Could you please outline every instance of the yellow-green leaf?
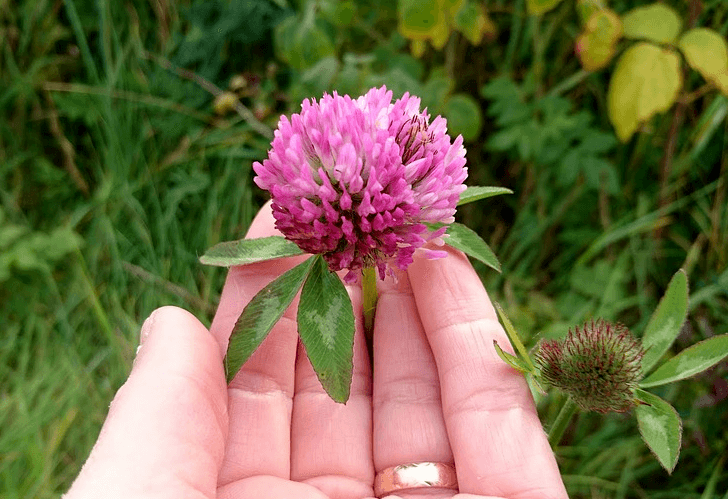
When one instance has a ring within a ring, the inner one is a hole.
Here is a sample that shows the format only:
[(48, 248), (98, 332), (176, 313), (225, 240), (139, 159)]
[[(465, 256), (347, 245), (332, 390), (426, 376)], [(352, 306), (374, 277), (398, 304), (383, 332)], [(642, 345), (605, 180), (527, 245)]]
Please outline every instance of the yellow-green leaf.
[(427, 44), (425, 40), (411, 40), (410, 45), (410, 51), (414, 57), (419, 58), (423, 56), (427, 47)]
[(398, 0), (397, 4), (398, 8), (398, 31), (405, 37), (411, 40), (419, 40), (424, 41), (430, 39), (434, 31), (447, 23), (445, 14), (441, 8), (439, 0)]
[(443, 48), (447, 42), (451, 31), (449, 24), (447, 22), (443, 22), (436, 25), (430, 33), (431, 42), (434, 48), (439, 50)]
[(529, 14), (539, 16), (543, 14), (557, 6), (563, 0), (527, 0), (527, 8)]
[(481, 4), (471, 1), (467, 1), (455, 15), (454, 20), (454, 27), (464, 35), (472, 44), (476, 45), (480, 44), (485, 34), (492, 38), (496, 33), (496, 27), (493, 21), (487, 15), (484, 8)]
[(728, 96), (728, 72), (720, 75), (719, 74), (713, 82), (724, 95)]
[(577, 10), (582, 24), (586, 24), (596, 10), (606, 9), (606, 3), (602, 0), (577, 0)]
[(707, 80), (715, 84), (724, 94), (728, 95), (728, 45), (723, 37), (713, 30), (706, 28), (697, 28), (684, 33), (679, 42), (679, 47), (691, 67), (696, 70)]
[(624, 32), (624, 36), (633, 39), (646, 39), (659, 43), (674, 44), (681, 30), (681, 21), (679, 17), (673, 9), (661, 3), (655, 3), (650, 5), (636, 8), (630, 11), (622, 17), (622, 21)]
[[(411, 40), (421, 42), (430, 41), (435, 48), (442, 49), (449, 38), (456, 13), (461, 9), (465, 0), (398, 0), (397, 4), (398, 18), (398, 31), (405, 37)], [(424, 44), (420, 43), (412, 46), (413, 52), (420, 55), (424, 50)]]
[(466, 0), (438, 0), (445, 14), (450, 21), (455, 17), (458, 11), (462, 9), (464, 5)]
[(622, 24), (620, 19), (614, 11), (605, 8), (597, 11), (590, 17), (586, 25), (586, 30), (594, 35), (596, 40), (602, 43), (614, 44), (618, 41), (622, 33)]
[(616, 50), (614, 44), (605, 44), (595, 41), (594, 37), (584, 33), (577, 38), (576, 47), (576, 52), (581, 62), (584, 69), (588, 71), (596, 71), (606, 66), (611, 60), (614, 55)]
[(682, 85), (682, 76), (680, 70), (679, 58), (674, 51), (661, 48), (650, 43), (640, 42), (631, 47), (621, 55), (618, 61), (610, 82), (607, 101), (609, 117), (620, 140), (626, 142), (638, 128), (639, 124), (648, 120), (658, 112), (663, 112), (670, 108), (675, 101)]
[(616, 44), (621, 37), (622, 29), (620, 18), (612, 11), (608, 9), (599, 9), (594, 11), (585, 26), (585, 31), (577, 38), (576, 51), (586, 71), (594, 71), (600, 69), (608, 64), (616, 51)]

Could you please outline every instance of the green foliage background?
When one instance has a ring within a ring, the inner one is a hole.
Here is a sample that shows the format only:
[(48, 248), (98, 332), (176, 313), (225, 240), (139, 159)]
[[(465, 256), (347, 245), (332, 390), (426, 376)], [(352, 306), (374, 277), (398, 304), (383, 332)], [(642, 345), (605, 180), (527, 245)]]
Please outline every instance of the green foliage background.
[[(56, 497), (67, 489), (93, 445), (110, 400), (130, 370), (141, 322), (156, 306), (183, 305), (209, 325), (224, 279), (224, 270), (199, 265), (198, 255), (217, 242), (241, 237), (265, 196), (252, 184), (251, 162), (263, 158), (279, 115), (296, 111), (302, 99), (334, 90), (356, 95), (377, 84), (419, 95), (432, 113), (446, 115), (453, 131), (466, 137), (471, 185), (503, 185), (516, 193), (462, 208), (459, 219), (482, 235), (502, 259), (502, 275), (475, 262), (493, 298), (500, 302), (530, 347), (541, 337), (555, 337), (590, 317), (601, 316), (641, 331), (675, 270), (685, 268), (691, 283), (689, 320), (674, 350), (728, 330), (728, 98), (708, 88), (698, 74), (686, 72), (682, 100), (644, 125), (627, 143), (619, 143), (607, 118), (606, 97), (611, 66), (594, 73), (583, 71), (573, 47), (582, 28), (574, 0), (566, 0), (541, 17), (529, 16), (526, 1), (466, 1), (470, 13), (445, 19), (446, 34), (410, 44), (402, 16), (427, 24), (443, 12), (416, 9), (411, 1), (229, 0), (0, 0), (0, 469), (0, 497)], [(641, 442), (633, 417), (581, 415), (573, 424), (557, 454), (571, 497), (727, 498), (728, 478), (722, 472), (728, 445), (728, 367), (724, 362), (701, 376), (656, 391), (676, 407), (686, 426), (681, 461), (669, 477)], [(666, 1), (688, 22), (728, 35), (728, 6), (720, 0)], [(544, 423), (553, 421), (558, 400), (538, 400)], [(616, 0), (608, 4), (619, 15), (648, 1)], [(437, 0), (420, 5), (456, 3)]]

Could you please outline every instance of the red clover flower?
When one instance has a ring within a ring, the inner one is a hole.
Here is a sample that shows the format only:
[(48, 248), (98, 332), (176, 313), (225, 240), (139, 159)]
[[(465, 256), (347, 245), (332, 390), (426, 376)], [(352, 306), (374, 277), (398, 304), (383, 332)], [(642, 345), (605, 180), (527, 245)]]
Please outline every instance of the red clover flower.
[(559, 341), (541, 341), (535, 359), (544, 381), (560, 389), (570, 395), (576, 404), (584, 410), (605, 413), (610, 411), (625, 412), (634, 405), (634, 392), (642, 376), (641, 363), (644, 351), (639, 341), (621, 324), (615, 325), (600, 319), (570, 330), (566, 338)]
[[(356, 99), (334, 93), (319, 100), (303, 100), (301, 113), (281, 117), (267, 160), (254, 163), (256, 185), (271, 192), (273, 213), (277, 228), (304, 251), (322, 255), (332, 271), (347, 269), (346, 282), (356, 281), (362, 268), (377, 267), (381, 279), (394, 268), (404, 270), (413, 261), (413, 253), (429, 241), (441, 242), (445, 226), (431, 232), (425, 224), (452, 223), (460, 193), (464, 190), (467, 171), (462, 137), (458, 136), (453, 143), (446, 132), (446, 120), (438, 115), (430, 124), (427, 111), (420, 111), (420, 99), (408, 94), (392, 103), (392, 92), (382, 87), (371, 89), (367, 94)], [(445, 257), (444, 251), (430, 250), (426, 254), (432, 258)]]

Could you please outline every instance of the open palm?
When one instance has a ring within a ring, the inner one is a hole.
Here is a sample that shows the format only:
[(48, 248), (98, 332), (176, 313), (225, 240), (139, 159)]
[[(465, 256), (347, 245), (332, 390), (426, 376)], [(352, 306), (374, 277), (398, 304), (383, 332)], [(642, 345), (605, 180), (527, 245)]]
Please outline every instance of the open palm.
[[(209, 333), (194, 317), (176, 308), (161, 308), (144, 324), (142, 345), (128, 382), (119, 390), (92, 456), (66, 498), (80, 499), (87, 497), (210, 498), (290, 498), (307, 499), (372, 497), (375, 472), (395, 465), (424, 461), (455, 463), (460, 491), (433, 489), (398, 492), (400, 497), (471, 498), (566, 498), (566, 494), (525, 381), (498, 358), (492, 345), (495, 339), (504, 348), (509, 344), (478, 277), (463, 254), (453, 251), (443, 260), (415, 259), (407, 273), (381, 283), (375, 322), (373, 375), (359, 320), (354, 348), (354, 375), (348, 404), (335, 404), (322, 388), (297, 338), (294, 303), (228, 387), (221, 364), (230, 333), (242, 309), (261, 288), (304, 257), (277, 260), (231, 269)], [(276, 234), (268, 206), (257, 215), (247, 237), (262, 237)], [(357, 317), (361, 317), (360, 288), (348, 287)]]

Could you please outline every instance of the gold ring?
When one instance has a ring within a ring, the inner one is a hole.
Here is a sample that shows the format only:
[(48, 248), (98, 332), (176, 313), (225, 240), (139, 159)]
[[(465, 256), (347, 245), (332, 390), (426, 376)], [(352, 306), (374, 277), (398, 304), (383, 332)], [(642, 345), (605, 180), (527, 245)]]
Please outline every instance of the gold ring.
[(374, 486), (374, 492), (377, 497), (382, 497), (402, 490), (434, 487), (458, 490), (456, 471), (453, 465), (435, 462), (419, 462), (395, 466), (384, 469), (376, 475)]

